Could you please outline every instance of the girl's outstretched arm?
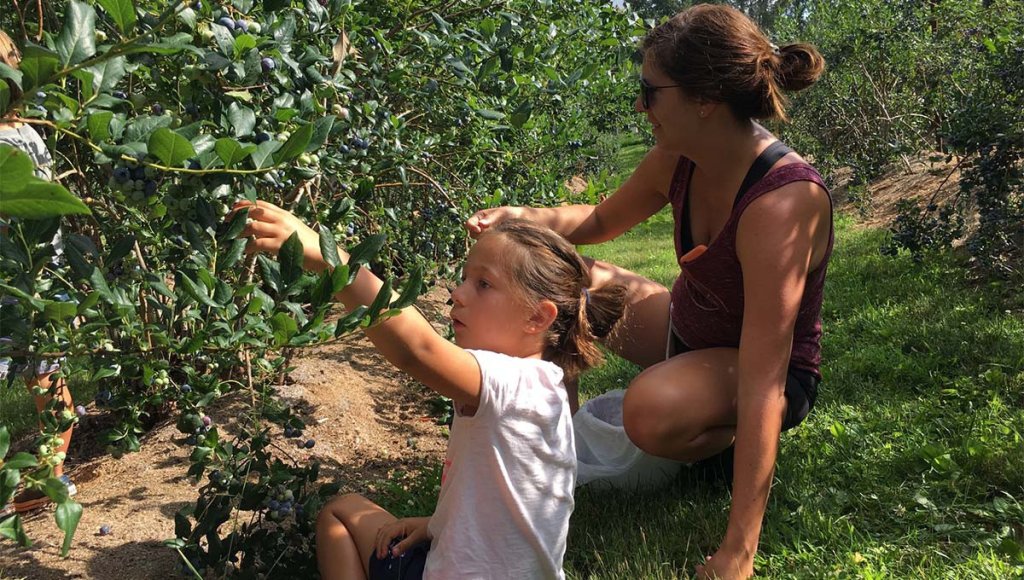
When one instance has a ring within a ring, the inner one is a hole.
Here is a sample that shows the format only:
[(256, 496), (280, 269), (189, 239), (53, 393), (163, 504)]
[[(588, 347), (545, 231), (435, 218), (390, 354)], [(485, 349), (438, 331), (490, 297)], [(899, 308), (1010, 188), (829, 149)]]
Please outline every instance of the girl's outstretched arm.
[[(407, 307), (398, 314), (364, 331), (381, 353), (394, 365), (437, 392), (461, 404), (478, 406), (481, 386), (480, 366), (470, 353), (439, 336), (425, 318), (414, 307)], [(320, 252), (319, 235), (291, 213), (268, 202), (237, 202), (231, 213), (248, 207), (250, 220), (242, 234), (250, 238), (246, 248), (246, 253), (265, 252), (276, 255), (293, 232), (297, 232), (303, 247), (305, 269), (319, 273), (329, 267)], [(383, 285), (382, 281), (366, 268), (360, 268), (355, 280), (335, 296), (349, 309), (371, 304)], [(342, 263), (347, 263), (350, 255), (339, 247), (338, 253)]]

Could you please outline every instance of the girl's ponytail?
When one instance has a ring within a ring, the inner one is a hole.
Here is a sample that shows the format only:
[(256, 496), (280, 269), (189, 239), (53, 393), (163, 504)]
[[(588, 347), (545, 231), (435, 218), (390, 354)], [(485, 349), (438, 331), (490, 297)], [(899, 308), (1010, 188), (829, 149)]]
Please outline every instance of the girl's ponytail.
[(569, 321), (569, 328), (562, 334), (560, 343), (552, 353), (552, 361), (562, 367), (567, 376), (575, 377), (588, 369), (598, 365), (603, 361), (603, 354), (597, 344), (598, 340), (607, 336), (623, 314), (627, 292), (626, 286), (620, 285), (606, 285), (593, 291), (584, 287), (574, 321)]

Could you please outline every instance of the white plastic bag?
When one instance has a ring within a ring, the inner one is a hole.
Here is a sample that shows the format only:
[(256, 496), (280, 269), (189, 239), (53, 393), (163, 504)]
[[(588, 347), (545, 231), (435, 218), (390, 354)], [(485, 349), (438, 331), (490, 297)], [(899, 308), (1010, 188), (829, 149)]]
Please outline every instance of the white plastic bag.
[(573, 417), (577, 460), (578, 465), (577, 486), (588, 484), (625, 489), (651, 488), (667, 483), (676, 475), (683, 463), (650, 455), (642, 451), (629, 440), (622, 425), (622, 409), (625, 390), (617, 389), (603, 394), (586, 402)]

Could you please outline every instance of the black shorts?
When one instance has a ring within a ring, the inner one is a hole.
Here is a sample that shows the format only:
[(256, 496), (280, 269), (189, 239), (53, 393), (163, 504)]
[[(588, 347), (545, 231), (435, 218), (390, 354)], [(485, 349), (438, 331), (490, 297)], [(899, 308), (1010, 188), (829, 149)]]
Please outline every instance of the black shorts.
[[(820, 378), (810, 371), (789, 366), (787, 375), (784, 394), (787, 401), (786, 413), (783, 419), (782, 432), (801, 424), (813, 407), (816, 400)], [(670, 329), (669, 334), (669, 342), (666, 352), (666, 358), (693, 350), (685, 345), (674, 331)]]
[(430, 541), (416, 544), (398, 557), (389, 555), (383, 560), (378, 559), (375, 550), (371, 555), (369, 561), (369, 580), (419, 580), (423, 577), (427, 554), (430, 547)]

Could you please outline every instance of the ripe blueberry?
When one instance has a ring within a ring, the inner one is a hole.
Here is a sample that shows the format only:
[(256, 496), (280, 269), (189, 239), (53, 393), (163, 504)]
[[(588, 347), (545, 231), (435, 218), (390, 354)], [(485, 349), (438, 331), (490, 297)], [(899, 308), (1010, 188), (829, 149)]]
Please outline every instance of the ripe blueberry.
[(227, 16), (224, 16), (218, 19), (217, 23), (231, 30), (235, 29), (235, 21)]
[(276, 68), (276, 62), (273, 58), (269, 57), (263, 57), (261, 60), (261, 67), (264, 72), (268, 72)]
[(116, 98), (124, 100), (127, 100), (127, 95), (125, 92), (118, 90), (114, 91), (113, 91), (112, 95)]
[(106, 536), (111, 534), (111, 526), (107, 524), (104, 524), (100, 526), (99, 530), (99, 534), (102, 536)]
[(152, 113), (155, 115), (162, 115), (164, 111), (163, 106), (159, 103), (154, 103), (151, 108)]
[(303, 443), (304, 448), (309, 449), (313, 448), (316, 442), (312, 439), (307, 439), (309, 440), (306, 440), (304, 444)]
[(84, 417), (87, 413), (87, 411), (85, 407), (81, 405), (77, 405), (75, 409), (76, 413), (79, 417)]
[(238, 19), (234, 21), (234, 28), (242, 32), (248, 32), (248, 22), (242, 19)]

